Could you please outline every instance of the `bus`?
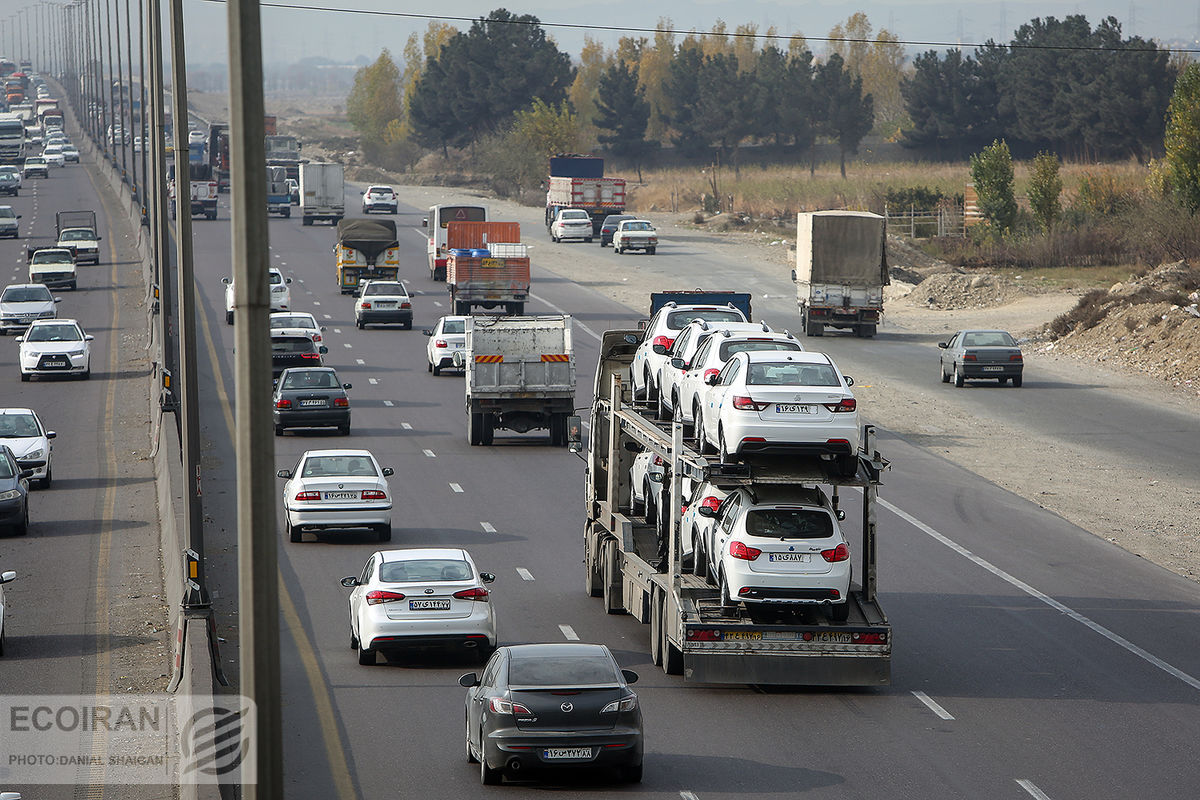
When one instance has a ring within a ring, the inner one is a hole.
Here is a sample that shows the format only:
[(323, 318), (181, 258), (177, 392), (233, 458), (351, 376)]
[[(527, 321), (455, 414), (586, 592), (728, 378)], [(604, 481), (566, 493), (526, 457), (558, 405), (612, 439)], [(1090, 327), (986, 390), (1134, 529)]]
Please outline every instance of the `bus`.
[(430, 278), (437, 281), (445, 281), (446, 275), (447, 248), (446, 250), (447, 226), (450, 222), (488, 222), (488, 211), (485, 206), (461, 204), (439, 204), (431, 207), (426, 218), (421, 223), (428, 231), (427, 250)]

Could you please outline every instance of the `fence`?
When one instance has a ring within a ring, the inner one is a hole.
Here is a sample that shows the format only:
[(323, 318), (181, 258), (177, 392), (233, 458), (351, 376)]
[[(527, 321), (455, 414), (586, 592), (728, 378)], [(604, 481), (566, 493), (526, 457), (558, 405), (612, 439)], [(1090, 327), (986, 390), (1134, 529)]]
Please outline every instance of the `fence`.
[(952, 205), (929, 210), (923, 210), (912, 207), (905, 209), (895, 209), (885, 206), (885, 217), (888, 234), (910, 238), (951, 237), (961, 237), (965, 236), (964, 210), (962, 206)]

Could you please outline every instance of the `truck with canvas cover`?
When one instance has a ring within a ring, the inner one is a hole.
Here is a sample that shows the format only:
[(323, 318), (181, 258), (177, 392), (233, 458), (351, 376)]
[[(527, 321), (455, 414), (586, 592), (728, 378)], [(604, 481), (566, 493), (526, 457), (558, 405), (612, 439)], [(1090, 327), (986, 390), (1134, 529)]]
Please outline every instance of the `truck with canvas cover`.
[(547, 195), (545, 217), (545, 223), (548, 229), (554, 221), (559, 211), (566, 208), (586, 210), (592, 219), (594, 236), (599, 236), (603, 221), (607, 215), (624, 213), (626, 198), (626, 183), (624, 179), (604, 177), (604, 162), (602, 158), (588, 155), (560, 154), (550, 158), (550, 171), (546, 183)]
[(515, 222), (450, 222), (447, 228), (448, 253), (446, 279), (454, 315), (464, 316), (470, 314), (472, 306), (480, 306), (486, 309), (501, 308), (508, 314), (521, 315), (530, 289), (530, 261), (527, 248), (520, 240), (520, 225)]
[(886, 252), (886, 227), (884, 217), (873, 213), (853, 211), (821, 211), (798, 213), (796, 266), (791, 275), (797, 286), (797, 302), (806, 336), (822, 336), (826, 327), (852, 330), (858, 337), (873, 338), (883, 313), (883, 287), (890, 283)]
[(360, 282), (368, 280), (398, 280), (399, 258), (399, 246), (396, 226), (394, 220), (346, 219), (337, 223), (337, 242), (334, 247), (338, 287), (342, 294), (357, 293)]
[(472, 316), (465, 319), (465, 347), (454, 354), (454, 366), (464, 367), (468, 440), (471, 446), (492, 445), (494, 431), (501, 428), (523, 433), (536, 429), (549, 429), (551, 446), (565, 446), (567, 442), (567, 421), (575, 405), (575, 359), (572, 342), (572, 318), (566, 315), (541, 315), (537, 316)]
[(71, 250), (77, 264), (86, 262), (95, 265), (100, 263), (99, 243), (101, 239), (98, 233), (96, 212), (89, 210), (56, 212), (56, 247)]

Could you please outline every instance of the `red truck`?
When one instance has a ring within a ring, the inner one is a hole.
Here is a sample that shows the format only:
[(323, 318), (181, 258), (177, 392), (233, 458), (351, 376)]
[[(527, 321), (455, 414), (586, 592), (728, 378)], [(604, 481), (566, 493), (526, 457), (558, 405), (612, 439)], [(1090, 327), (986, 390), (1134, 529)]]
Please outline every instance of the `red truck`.
[(581, 209), (587, 211), (592, 219), (594, 235), (599, 236), (604, 218), (611, 214), (622, 214), (625, 209), (626, 182), (622, 178), (604, 178), (604, 159), (594, 156), (561, 154), (550, 158), (550, 173), (546, 183), (547, 195), (545, 222), (548, 230), (561, 208)]
[(530, 262), (526, 246), (521, 243), (519, 222), (450, 222), (447, 227), (447, 244), (449, 253), (446, 269), (446, 279), (452, 307), (456, 315), (468, 315), (472, 306), (480, 306), (486, 309), (503, 307), (507, 314), (519, 315), (523, 313), (530, 286)]

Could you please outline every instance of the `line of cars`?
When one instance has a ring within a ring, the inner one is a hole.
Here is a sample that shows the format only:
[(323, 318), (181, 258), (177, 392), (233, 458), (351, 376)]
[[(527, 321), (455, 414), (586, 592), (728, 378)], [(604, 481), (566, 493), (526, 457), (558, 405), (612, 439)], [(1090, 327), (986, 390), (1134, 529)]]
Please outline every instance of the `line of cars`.
[(552, 242), (579, 240), (590, 243), (597, 237), (601, 247), (612, 245), (614, 253), (619, 254), (640, 250), (649, 255), (655, 255), (659, 243), (658, 232), (650, 221), (632, 215), (622, 214), (607, 215), (604, 219), (597, 234), (594, 228), (591, 216), (586, 210), (566, 208), (559, 210), (548, 228)]

